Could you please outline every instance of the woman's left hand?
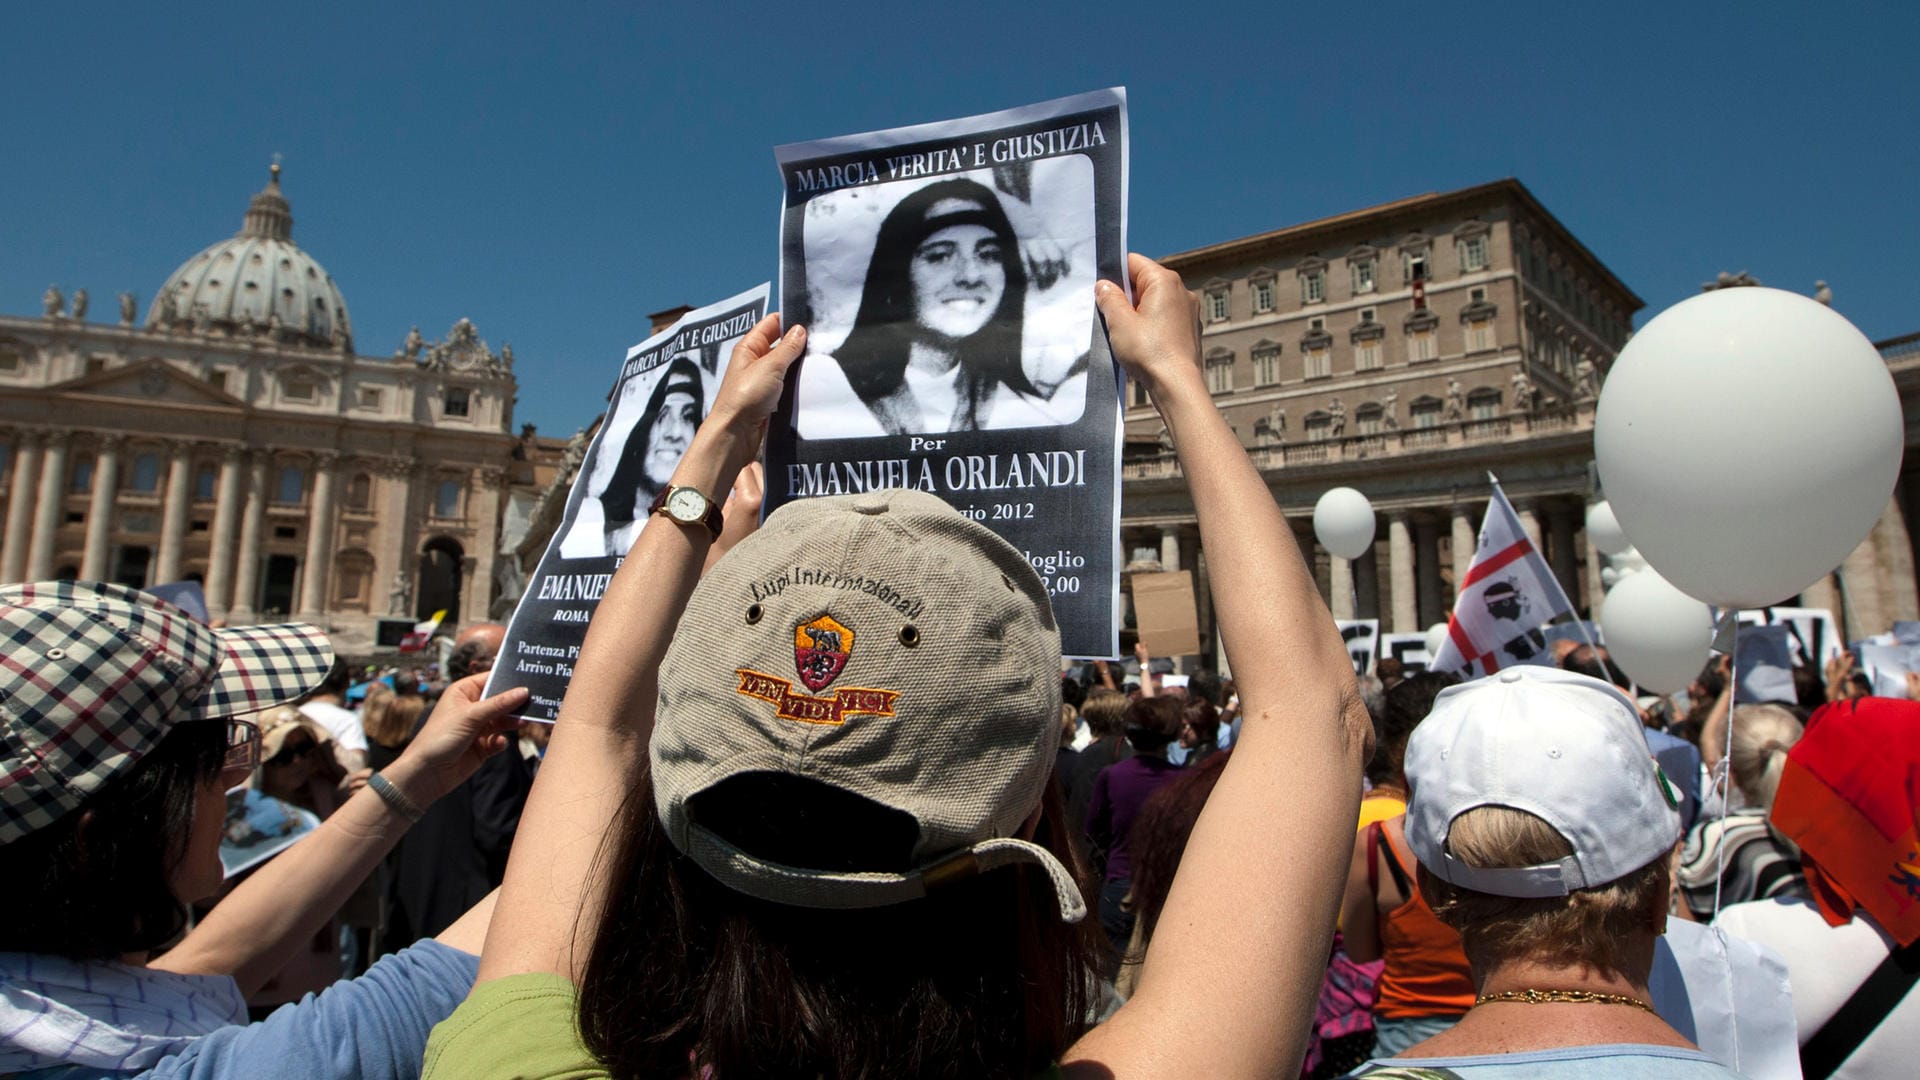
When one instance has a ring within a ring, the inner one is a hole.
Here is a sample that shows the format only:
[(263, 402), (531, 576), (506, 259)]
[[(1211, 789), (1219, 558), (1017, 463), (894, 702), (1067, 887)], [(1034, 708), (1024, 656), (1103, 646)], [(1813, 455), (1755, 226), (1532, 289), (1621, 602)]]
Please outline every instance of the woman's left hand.
[(787, 370), (805, 349), (806, 328), (796, 325), (781, 335), (779, 313), (768, 314), (736, 345), (707, 419), (696, 436), (718, 436), (728, 441), (731, 458), (739, 469), (756, 458), (765, 426), (779, 400)]
[(489, 674), (481, 672), (448, 685), (429, 717), (397, 761), (383, 771), (389, 780), (423, 809), (469, 778), (487, 758), (505, 748), (516, 723), (516, 713), (528, 703), (529, 691), (520, 686), (486, 699), (480, 698)]

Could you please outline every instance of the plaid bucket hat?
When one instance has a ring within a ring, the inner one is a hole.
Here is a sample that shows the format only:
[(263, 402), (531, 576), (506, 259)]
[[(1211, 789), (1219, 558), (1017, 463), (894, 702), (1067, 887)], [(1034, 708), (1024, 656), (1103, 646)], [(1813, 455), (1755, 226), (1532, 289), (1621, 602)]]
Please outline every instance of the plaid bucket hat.
[(304, 623), (214, 630), (172, 604), (126, 586), (94, 582), (56, 581), (0, 586), (0, 845), (51, 825), (140, 760), (175, 724), (246, 716), (306, 695), (325, 678), (334, 654), (322, 630)]
[[(674, 846), (728, 888), (771, 902), (814, 908), (871, 908), (920, 898), (947, 880), (1023, 862), (1046, 872), (1066, 922), (1082, 919), (1087, 908), (1071, 873), (1046, 849), (1016, 836), (1041, 800), (1059, 744), (1059, 635), (1043, 583), (1021, 552), (926, 492), (891, 490), (789, 502), (717, 564), (696, 587), (662, 664), (651, 761), (656, 807)], [(830, 870), (777, 863), (744, 850), (699, 817), (700, 795), (729, 779), (759, 772), (810, 779), (911, 817), (916, 834), (905, 870)]]

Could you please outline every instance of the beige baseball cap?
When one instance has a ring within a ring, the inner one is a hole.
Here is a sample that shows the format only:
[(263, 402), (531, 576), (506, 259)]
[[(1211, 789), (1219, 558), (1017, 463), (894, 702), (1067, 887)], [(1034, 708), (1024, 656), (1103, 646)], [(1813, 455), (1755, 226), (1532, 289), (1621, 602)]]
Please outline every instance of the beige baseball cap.
[[(1087, 909), (1072, 875), (1049, 851), (1016, 835), (1039, 804), (1059, 746), (1059, 634), (1042, 581), (1017, 549), (932, 495), (908, 489), (789, 502), (711, 569), (692, 595), (661, 668), (651, 763), (657, 809), (675, 847), (728, 888), (772, 902), (818, 908), (873, 908), (923, 897), (944, 881), (1024, 861), (1049, 875), (1063, 920), (1077, 922)], [(757, 773), (806, 778), (906, 815), (918, 830), (902, 869), (823, 869), (785, 864), (751, 853), (700, 817), (701, 795), (724, 781)]]

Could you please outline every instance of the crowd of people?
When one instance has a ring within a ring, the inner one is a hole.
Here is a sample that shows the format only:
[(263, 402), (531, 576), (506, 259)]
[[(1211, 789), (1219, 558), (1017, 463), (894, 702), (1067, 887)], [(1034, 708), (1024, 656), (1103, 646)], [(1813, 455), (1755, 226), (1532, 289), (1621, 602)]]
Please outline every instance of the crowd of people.
[[(315, 627), (212, 627), (124, 586), (65, 581), (1, 587), (0, 873), (0, 1074), (44, 1080), (149, 1077), (1356, 1076), (1392, 1078), (1901, 1076), (1919, 1059), (1920, 703), (1862, 694), (1845, 660), (1800, 679), (1796, 702), (1741, 704), (1728, 666), (1710, 663), (1682, 702), (1652, 701), (1591, 645), (1472, 682), (1386, 663), (1358, 678), (1290, 527), (1205, 388), (1195, 300), (1175, 273), (1133, 256), (1133, 298), (1103, 282), (1096, 296), (1118, 362), (1149, 392), (1186, 467), (1232, 679), (1137, 652), (1134, 664), (1065, 665), (1045, 586), (1018, 550), (928, 494), (900, 490), (794, 502), (751, 531), (649, 518), (599, 604), (555, 725), (517, 722), (525, 691), (481, 697), (502, 628), (466, 627), (438, 673), (386, 670), (357, 685)], [(669, 483), (731, 498), (732, 520), (757, 511), (760, 440), (806, 334), (769, 316), (743, 342)], [(218, 856), (231, 791), (281, 799), (320, 820), (309, 836), (229, 880)], [(794, 683), (796, 636), (811, 627), (833, 654)], [(752, 586), (794, 567), (849, 571), (806, 576), (772, 595)], [(846, 581), (881, 581), (913, 604), (892, 605)]]

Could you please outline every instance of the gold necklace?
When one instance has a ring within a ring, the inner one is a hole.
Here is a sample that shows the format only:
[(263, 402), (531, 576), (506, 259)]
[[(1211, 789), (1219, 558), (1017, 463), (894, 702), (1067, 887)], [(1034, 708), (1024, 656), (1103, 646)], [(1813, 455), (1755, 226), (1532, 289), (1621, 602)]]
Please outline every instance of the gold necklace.
[(1475, 1002), (1475, 1006), (1496, 1002), (1511, 1002), (1532, 1004), (1545, 1003), (1580, 1003), (1626, 1005), (1657, 1015), (1651, 1005), (1636, 997), (1583, 990), (1541, 989), (1528, 988), (1480, 995)]

